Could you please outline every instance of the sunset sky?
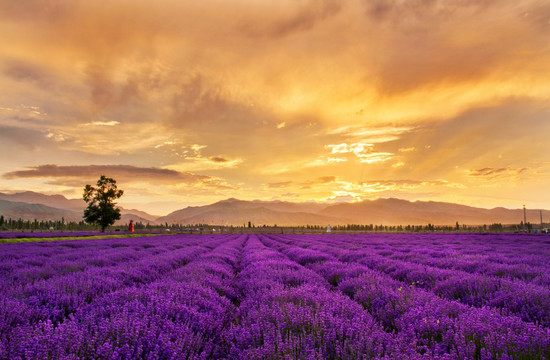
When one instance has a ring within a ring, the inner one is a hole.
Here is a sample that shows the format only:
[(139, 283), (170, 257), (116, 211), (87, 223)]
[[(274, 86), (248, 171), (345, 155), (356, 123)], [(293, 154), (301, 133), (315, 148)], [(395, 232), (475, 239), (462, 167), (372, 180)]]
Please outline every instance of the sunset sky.
[(34, 191), (79, 199), (86, 183), (94, 184), (101, 173), (114, 178), (125, 193), (118, 203), (160, 215), (190, 205), (206, 204), (228, 198), (297, 201), (352, 201), (392, 197), (411, 200), (445, 201), (483, 207), (550, 208), (550, 2), (531, 0), (354, 0), (344, 1), (296, 0), (190, 1), (168, 0), (0, 0), (0, 153), (0, 192)]

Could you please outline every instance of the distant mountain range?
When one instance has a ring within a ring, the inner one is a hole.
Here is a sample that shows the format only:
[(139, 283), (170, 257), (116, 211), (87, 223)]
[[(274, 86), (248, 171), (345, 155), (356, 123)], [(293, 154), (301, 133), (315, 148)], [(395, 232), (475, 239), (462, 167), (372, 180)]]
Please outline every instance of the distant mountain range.
[[(210, 205), (183, 208), (156, 220), (161, 223), (206, 223), (242, 225), (251, 222), (256, 225), (311, 225), (344, 224), (352, 223), (357, 224), (412, 225), (425, 225), (429, 223), (439, 225), (454, 225), (457, 221), (461, 224), (475, 225), (496, 223), (509, 224), (520, 223), (523, 219), (523, 210), (499, 208), (489, 209), (479, 208), (445, 202), (421, 201), (412, 202), (405, 200), (392, 198), (388, 199), (366, 200), (361, 202), (333, 204), (321, 203), (297, 203), (277, 201), (246, 201), (234, 199), (223, 200)], [(528, 221), (536, 224), (540, 222), (539, 210), (528, 210)], [(543, 210), (543, 218), (550, 219), (550, 211)]]
[[(457, 221), (461, 224), (475, 225), (496, 223), (509, 224), (519, 224), (523, 219), (523, 209), (508, 209), (500, 207), (487, 209), (443, 202), (419, 201), (412, 202), (393, 198), (388, 199), (366, 200), (361, 202), (332, 204), (311, 202), (298, 203), (279, 201), (246, 201), (232, 198), (208, 205), (183, 208), (160, 218), (139, 210), (121, 208), (122, 218), (116, 223), (127, 224), (131, 218), (136, 222), (155, 224), (185, 224), (204, 223), (220, 225), (247, 225), (249, 221), (256, 226), (269, 225), (289, 226), (293, 225), (362, 224), (404, 225), (425, 225), (429, 223), (437, 225), (454, 225)], [(23, 192), (14, 194), (0, 194), (0, 214), (7, 218), (31, 220), (60, 220), (62, 216), (67, 221), (81, 221), (85, 204), (83, 200), (68, 199), (61, 195), (48, 195), (32, 192)], [(540, 209), (528, 209), (527, 221), (536, 224), (540, 223)], [(550, 218), (550, 211), (542, 210), (543, 219), (547, 222)]]
[[(318, 213), (328, 205), (315, 203), (296, 203), (276, 201), (245, 201), (231, 198), (226, 200), (220, 201), (210, 205), (194, 207), (189, 207), (175, 211), (167, 215), (157, 219), (158, 222), (171, 224), (174, 223), (204, 223), (241, 225), (246, 224), (250, 221), (256, 225), (303, 225), (307, 224), (316, 225), (335, 223), (339, 222), (336, 217), (326, 216)], [(344, 223), (342, 218), (340, 222)]]
[[(0, 214), (7, 218), (29, 220), (60, 220), (63, 218), (66, 222), (73, 221), (77, 222), (83, 220), (83, 211), (87, 205), (83, 200), (75, 199), (68, 199), (61, 195), (47, 195), (34, 192), (28, 191), (14, 194), (8, 194), (0, 193)], [(138, 210), (130, 209), (130, 210), (120, 207), (121, 211), (121, 219), (115, 224), (128, 224), (131, 218), (136, 222), (150, 223), (154, 224), (157, 217)]]

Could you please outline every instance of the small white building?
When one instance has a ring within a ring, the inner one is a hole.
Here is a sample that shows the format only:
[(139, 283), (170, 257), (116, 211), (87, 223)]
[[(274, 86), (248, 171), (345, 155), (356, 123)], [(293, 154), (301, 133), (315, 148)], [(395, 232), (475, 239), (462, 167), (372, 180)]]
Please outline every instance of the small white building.
[(331, 226), (329, 225), (328, 224), (326, 232), (329, 233), (331, 232)]

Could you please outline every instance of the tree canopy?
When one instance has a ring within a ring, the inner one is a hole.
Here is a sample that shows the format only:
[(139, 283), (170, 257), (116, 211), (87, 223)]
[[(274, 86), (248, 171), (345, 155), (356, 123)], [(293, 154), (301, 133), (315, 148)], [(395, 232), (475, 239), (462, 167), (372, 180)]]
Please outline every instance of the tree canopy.
[(120, 210), (116, 206), (115, 200), (119, 198), (123, 195), (123, 190), (117, 190), (116, 180), (101, 175), (97, 183), (97, 188), (87, 184), (84, 189), (83, 199), (88, 205), (84, 212), (83, 218), (88, 223), (100, 225), (102, 233), (107, 227), (114, 224), (115, 221), (121, 219)]

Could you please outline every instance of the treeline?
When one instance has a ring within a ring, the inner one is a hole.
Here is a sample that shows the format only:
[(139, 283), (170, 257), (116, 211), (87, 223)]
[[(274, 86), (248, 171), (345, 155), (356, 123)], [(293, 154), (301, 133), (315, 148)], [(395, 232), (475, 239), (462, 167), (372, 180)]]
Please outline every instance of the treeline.
[(57, 231), (68, 230), (72, 231), (77, 230), (93, 230), (95, 227), (85, 223), (84, 221), (76, 222), (65, 222), (64, 217), (60, 220), (36, 220), (38, 219), (30, 220), (16, 219), (6, 218), (2, 215), (0, 215), (0, 229), (5, 231), (8, 230), (20, 230), (43, 231), (53, 230)]
[(184, 224), (165, 224), (161, 226), (172, 231), (178, 232), (197, 231), (205, 232), (244, 233), (323, 233), (328, 232), (330, 226), (330, 232), (361, 232), (382, 233), (380, 232), (395, 233), (430, 232), (499, 232), (540, 231), (528, 222), (524, 227), (522, 223), (518, 224), (506, 225), (499, 223), (480, 225), (468, 225), (464, 224), (460, 225), (457, 222), (454, 226), (438, 225), (431, 224), (423, 225), (396, 225), (356, 224), (336, 225), (332, 226), (322, 225), (286, 226), (270, 225), (257, 225), (249, 222), (240, 226), (227, 225), (223, 226), (208, 224), (182, 225)]
[(455, 231), (464, 232), (476, 232), (485, 231), (492, 232), (515, 231), (517, 230), (517, 226), (504, 226), (498, 223), (487, 225), (477, 225), (473, 226), (469, 225), (453, 226), (444, 226), (431, 224), (423, 225), (396, 225), (390, 226), (386, 225), (364, 224), (358, 224), (336, 225), (331, 229), (334, 231), (354, 231), (377, 232), (457, 232)]
[[(0, 214), (0, 231), (77, 231), (82, 230), (91, 231), (100, 229), (97, 225), (89, 224), (83, 220), (78, 222), (72, 221), (66, 222), (64, 218), (60, 220), (25, 220), (21, 218), (15, 219), (5, 217)], [(181, 224), (154, 224), (139, 222), (134, 222), (134, 229), (146, 232), (170, 231), (177, 232), (184, 231), (192, 229), (196, 231), (200, 229), (205, 229), (215, 226), (204, 224), (183, 225)], [(125, 231), (129, 228), (127, 224), (115, 225), (108, 228), (112, 231)]]
[[(394, 226), (367, 224), (358, 224), (336, 225), (332, 227), (332, 231), (353, 231), (376, 232), (512, 232), (525, 231), (530, 232), (535, 231), (537, 232), (542, 230), (528, 222), (524, 226), (523, 222), (516, 224), (504, 225), (500, 223), (496, 223), (480, 225), (472, 225), (460, 224), (457, 222), (454, 226), (429, 224), (425, 225), (398, 225)], [(548, 226), (546, 223), (542, 225)]]
[[(479, 225), (469, 225), (457, 223), (453, 226), (445, 226), (429, 224), (425, 225), (406, 225), (358, 224), (335, 225), (330, 227), (331, 232), (386, 232), (390, 233), (409, 232), (516, 232), (520, 231), (537, 232), (540, 225), (534, 226), (529, 222), (525, 224), (505, 225), (498, 223)], [(204, 224), (181, 224), (173, 223), (155, 224), (136, 222), (134, 226), (135, 231), (148, 232), (206, 232), (210, 233), (217, 232), (231, 233), (240, 232), (260, 232), (305, 233), (311, 232), (316, 233), (322, 233), (327, 232), (327, 226), (315, 225), (294, 226), (258, 225), (250, 223), (241, 226)], [(6, 218), (0, 214), (0, 230), (7, 231), (60, 231), (97, 230), (97, 226), (88, 224), (83, 221), (76, 222), (72, 221), (66, 222), (63, 218), (59, 220), (28, 220)], [(116, 225), (109, 228), (113, 231), (127, 231), (127, 225)], [(542, 225), (548, 227), (548, 223)]]
[[(76, 231), (83, 230), (90, 231), (99, 229), (98, 225), (88, 224), (83, 220), (78, 222), (72, 221), (66, 222), (63, 217), (61, 220), (29, 220), (5, 218), (3, 215), (0, 215), (0, 230), (7, 231)], [(157, 230), (159, 229), (172, 228), (164, 225), (150, 225), (149, 223), (145, 224), (141, 222), (138, 222), (133, 225), (136, 230)], [(109, 229), (115, 231), (123, 231), (127, 229), (128, 225), (117, 225), (109, 227)]]

